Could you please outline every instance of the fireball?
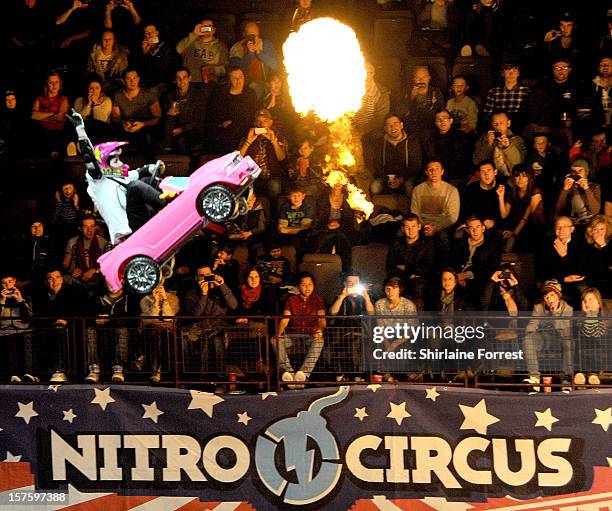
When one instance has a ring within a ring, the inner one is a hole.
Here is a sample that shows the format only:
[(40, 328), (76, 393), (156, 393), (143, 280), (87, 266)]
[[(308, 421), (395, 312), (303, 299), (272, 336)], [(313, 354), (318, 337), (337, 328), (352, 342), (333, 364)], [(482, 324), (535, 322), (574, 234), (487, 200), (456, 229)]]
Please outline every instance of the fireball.
[(349, 112), (355, 112), (360, 109), (365, 90), (366, 71), (364, 61), (356, 35), (351, 28), (332, 18), (317, 18), (301, 26), (298, 32), (292, 33), (283, 45), (284, 59), (290, 92), (295, 110), (303, 115), (314, 113), (322, 120), (332, 122)]

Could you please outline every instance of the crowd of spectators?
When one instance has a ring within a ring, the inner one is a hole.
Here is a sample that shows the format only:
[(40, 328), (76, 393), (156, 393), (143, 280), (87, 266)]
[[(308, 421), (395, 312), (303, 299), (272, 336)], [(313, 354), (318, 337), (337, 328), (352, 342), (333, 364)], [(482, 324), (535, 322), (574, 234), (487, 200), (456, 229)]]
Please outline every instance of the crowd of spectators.
[[(559, 315), (578, 309), (592, 313), (594, 295), (601, 314), (606, 300), (612, 298), (610, 243), (612, 235), (611, 150), (609, 142), (612, 111), (612, 10), (596, 5), (586, 11), (555, 4), (538, 22), (542, 29), (536, 48), (517, 52), (516, 38), (504, 36), (503, 14), (519, 14), (501, 0), (415, 2), (422, 19), (440, 29), (463, 27), (453, 37), (450, 54), (494, 59), (497, 84), (481, 97), (469, 97), (473, 83), (464, 75), (453, 76), (449, 91), (438, 89), (427, 66), (417, 66), (397, 97), (376, 79), (375, 68), (384, 58), (366, 52), (368, 77), (363, 104), (352, 123), (363, 144), (364, 166), (359, 172), (370, 198), (393, 195), (405, 213), (378, 205), (368, 220), (348, 204), (346, 186), (329, 187), (321, 177), (332, 140), (326, 125), (294, 113), (282, 68), (282, 52), (255, 21), (246, 21), (235, 40), (219, 40), (213, 15), (204, 14), (186, 21), (192, 29), (173, 40), (164, 34), (163, 9), (157, 12), (136, 0), (73, 0), (58, 12), (41, 0), (17, 0), (5, 44), (8, 55), (0, 116), (0, 163), (16, 175), (23, 160), (36, 154), (53, 162), (52, 190), (32, 190), (32, 195), (50, 197), (47, 218), (33, 218), (27, 232), (5, 232), (0, 307), (3, 317), (53, 316), (56, 326), (66, 326), (66, 316), (166, 316), (285, 315), (273, 336), (285, 382), (307, 380), (323, 350), (326, 321), (318, 316), (343, 310), (367, 314), (416, 314), (419, 310), (520, 312), (531, 310)], [(84, 189), (84, 178), (62, 179), (62, 160), (77, 154), (73, 129), (64, 116), (72, 107), (83, 116), (92, 141), (127, 140), (126, 150), (144, 156), (185, 154), (197, 163), (201, 157), (235, 151), (252, 157), (263, 170), (249, 199), (250, 211), (224, 227), (224, 232), (202, 232), (177, 254), (174, 274), (148, 297), (109, 293), (95, 261), (111, 245), (106, 229)], [(294, 247), (298, 263), (306, 253), (339, 254), (346, 277), (340, 296), (319, 296), (313, 275), (292, 275), (285, 247)], [(376, 240), (388, 244), (385, 282), (359, 282), (351, 260), (352, 247)], [(503, 253), (531, 255), (536, 285), (528, 289), (513, 266), (502, 266)], [(126, 335), (118, 335), (112, 361), (113, 381), (122, 382), (127, 358)], [(300, 335), (310, 338), (308, 356), (295, 373), (286, 351)], [(101, 363), (94, 333), (87, 337), (90, 382), (97, 382)], [(289, 18), (294, 30), (317, 12), (308, 0), (300, 0)], [(536, 357), (540, 324), (529, 327), (529, 371), (537, 375)], [(241, 273), (233, 253), (240, 244), (248, 249), (248, 269)], [(53, 381), (66, 380), (59, 349), (49, 348), (55, 358)], [(31, 376), (31, 353), (27, 349), (20, 372)], [(160, 351), (153, 360), (153, 381), (160, 381)], [(564, 364), (569, 367), (570, 350), (564, 341)], [(14, 321), (2, 335), (17, 335)], [(164, 331), (163, 321), (151, 322), (147, 326)], [(290, 317), (311, 314), (312, 321)], [(3, 192), (3, 202), (10, 201), (10, 192)]]

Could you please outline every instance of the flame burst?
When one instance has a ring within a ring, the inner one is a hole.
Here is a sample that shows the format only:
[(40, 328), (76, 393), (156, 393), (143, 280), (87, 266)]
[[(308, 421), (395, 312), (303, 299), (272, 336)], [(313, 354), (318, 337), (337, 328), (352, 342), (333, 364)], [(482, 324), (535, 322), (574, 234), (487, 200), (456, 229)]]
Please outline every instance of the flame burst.
[(331, 186), (341, 184), (346, 187), (348, 194), (347, 201), (351, 207), (364, 212), (367, 219), (373, 210), (373, 204), (367, 200), (364, 192), (352, 183), (347, 174), (348, 170), (359, 170), (363, 165), (360, 139), (353, 133), (351, 122), (353, 116), (361, 107), (365, 89), (366, 72), (364, 59), (356, 35), (351, 28), (332, 18), (319, 18), (302, 25), (299, 31), (291, 34), (283, 46), (290, 93), (295, 110), (304, 116), (313, 114), (329, 124), (331, 154), (326, 155), (325, 182)]

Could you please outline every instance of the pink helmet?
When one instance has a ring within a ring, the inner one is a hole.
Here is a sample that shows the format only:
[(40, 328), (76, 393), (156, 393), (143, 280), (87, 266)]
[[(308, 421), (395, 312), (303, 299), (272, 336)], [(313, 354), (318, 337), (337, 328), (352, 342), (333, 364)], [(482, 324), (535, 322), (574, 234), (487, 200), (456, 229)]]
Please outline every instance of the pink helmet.
[(118, 157), (121, 153), (121, 147), (129, 143), (125, 142), (111, 141), (113, 142), (105, 142), (94, 146), (94, 156), (98, 163), (103, 174), (110, 175), (118, 175), (127, 176), (130, 169), (129, 165), (125, 164), (119, 160), (120, 166), (111, 166), (110, 160), (114, 157)]

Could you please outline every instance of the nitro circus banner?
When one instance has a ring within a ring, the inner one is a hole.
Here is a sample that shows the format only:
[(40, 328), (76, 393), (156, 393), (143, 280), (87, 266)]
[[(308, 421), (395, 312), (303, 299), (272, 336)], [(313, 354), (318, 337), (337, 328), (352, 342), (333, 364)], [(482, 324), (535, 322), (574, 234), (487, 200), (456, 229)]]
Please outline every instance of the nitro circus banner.
[(141, 510), (238, 510), (314, 509), (367, 511), (386, 510), (436, 511), (527, 510), (612, 510), (612, 390), (590, 390), (550, 394), (502, 393), (444, 387), (373, 385), (356, 388), (344, 387), (225, 397), (197, 391), (120, 386), (0, 387), (0, 509)]

